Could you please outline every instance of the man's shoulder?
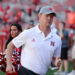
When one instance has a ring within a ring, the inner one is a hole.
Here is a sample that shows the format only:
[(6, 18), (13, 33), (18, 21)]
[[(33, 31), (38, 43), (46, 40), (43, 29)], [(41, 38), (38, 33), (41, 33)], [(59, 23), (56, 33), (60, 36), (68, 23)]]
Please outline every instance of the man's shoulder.
[(55, 39), (56, 39), (57, 42), (58, 40), (61, 41), (61, 37), (57, 34), (55, 34), (57, 33), (53, 34)]
[(62, 44), (61, 37), (59, 35), (55, 34), (54, 33), (54, 38), (57, 45), (60, 46)]
[(56, 33), (53, 34), (53, 35), (58, 38), (60, 38), (60, 36)]
[(35, 27), (31, 27), (33, 28), (23, 30), (23, 32), (21, 33), (28, 34), (34, 33), (36, 28)]
[(26, 29), (22, 32), (27, 32), (34, 31), (36, 27), (33, 27), (29, 29)]

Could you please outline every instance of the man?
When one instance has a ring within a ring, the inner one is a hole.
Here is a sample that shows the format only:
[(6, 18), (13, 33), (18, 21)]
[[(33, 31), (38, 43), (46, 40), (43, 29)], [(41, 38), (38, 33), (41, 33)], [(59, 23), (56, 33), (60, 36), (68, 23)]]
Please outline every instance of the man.
[(72, 52), (72, 56), (73, 64), (73, 68), (72, 72), (71, 72), (68, 74), (66, 75), (75, 75), (75, 32), (74, 30), (73, 42)]
[(61, 47), (61, 40), (59, 36), (55, 33), (53, 32), (52, 34), (52, 31), (50, 27), (53, 21), (53, 17), (57, 14), (53, 11), (53, 9), (48, 6), (46, 6), (42, 8), (41, 9), (39, 13), (39, 25), (36, 26), (30, 29), (26, 30), (25, 30), (17, 37), (11, 41), (12, 42), (8, 44), (7, 51), (7, 66), (6, 71), (10, 73), (15, 72), (14, 66), (12, 65), (11, 60), (12, 53), (15, 47), (17, 47), (17, 48), (21, 46), (22, 46), (21, 59), (21, 63), (22, 67), (20, 67), (18, 74), (19, 75), (46, 75), (47, 72), (50, 64), (51, 64), (52, 60), (53, 57), (55, 62), (53, 62), (56, 66), (60, 66), (61, 63), (59, 57), (60, 57)]

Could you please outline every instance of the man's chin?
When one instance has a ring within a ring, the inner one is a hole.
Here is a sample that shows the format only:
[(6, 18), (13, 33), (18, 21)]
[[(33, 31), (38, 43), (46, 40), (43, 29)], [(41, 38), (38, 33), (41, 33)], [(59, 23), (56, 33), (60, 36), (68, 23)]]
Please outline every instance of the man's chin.
[(50, 26), (52, 24), (48, 24), (45, 26)]

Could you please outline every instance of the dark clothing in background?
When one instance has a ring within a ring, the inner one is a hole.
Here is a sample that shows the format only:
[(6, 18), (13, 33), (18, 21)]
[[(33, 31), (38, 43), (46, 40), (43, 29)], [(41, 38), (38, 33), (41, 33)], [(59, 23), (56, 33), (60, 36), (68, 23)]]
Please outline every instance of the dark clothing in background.
[[(64, 59), (67, 60), (68, 58), (68, 53), (69, 41), (68, 43), (69, 37), (69, 31), (65, 29), (63, 29), (62, 32), (64, 36), (63, 40), (62, 38), (62, 42), (61, 53), (61, 59), (64, 60)], [(59, 36), (59, 31), (57, 33)]]
[(69, 33), (67, 30), (63, 29), (63, 32), (62, 30), (64, 37), (64, 39), (62, 39), (62, 48), (68, 48), (68, 45)]
[(68, 58), (68, 48), (62, 48), (61, 51), (61, 57), (62, 61), (63, 59), (67, 60)]

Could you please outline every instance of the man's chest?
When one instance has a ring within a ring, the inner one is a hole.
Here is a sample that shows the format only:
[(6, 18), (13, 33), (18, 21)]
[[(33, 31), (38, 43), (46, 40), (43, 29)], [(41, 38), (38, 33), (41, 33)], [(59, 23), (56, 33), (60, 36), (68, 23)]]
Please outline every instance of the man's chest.
[(50, 51), (53, 51), (54, 53), (54, 51), (57, 47), (57, 43), (55, 39), (53, 38), (46, 38), (39, 36), (40, 37), (36, 36), (38, 37), (32, 37), (27, 41), (27, 45), (30, 49), (43, 50), (43, 51), (45, 50), (48, 51), (46, 50)]

